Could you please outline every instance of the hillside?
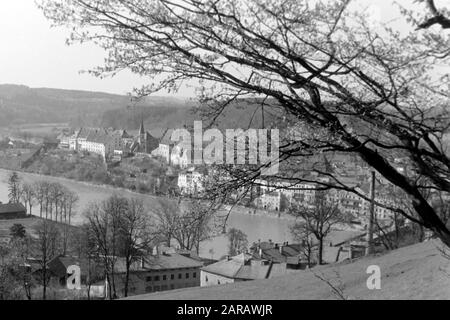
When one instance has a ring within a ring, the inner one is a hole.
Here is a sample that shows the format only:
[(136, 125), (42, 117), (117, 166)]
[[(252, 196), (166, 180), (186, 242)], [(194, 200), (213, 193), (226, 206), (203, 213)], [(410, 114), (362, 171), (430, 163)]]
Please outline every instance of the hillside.
[[(148, 131), (159, 136), (166, 128), (180, 128), (184, 126), (193, 126), (193, 121), (203, 119), (198, 111), (199, 104), (193, 100), (189, 100), (173, 97), (151, 96), (134, 103), (128, 96), (97, 92), (43, 88), (32, 88), (21, 85), (0, 84), (0, 126), (13, 128), (22, 127), (26, 130), (24, 125), (41, 124), (67, 124), (72, 127), (85, 126), (96, 126), (122, 128), (130, 130), (138, 129), (142, 116)], [(260, 105), (252, 101), (241, 99), (227, 107), (224, 113), (218, 117), (215, 126), (223, 128), (261, 128), (263, 124), (267, 127), (283, 118), (283, 113), (268, 112), (269, 107), (262, 112)], [(207, 120), (203, 124), (207, 126)]]
[[(10, 228), (15, 224), (20, 224), (24, 226), (26, 230), (26, 232), (34, 237), (36, 236), (35, 228), (45, 219), (32, 215), (34, 216), (29, 216), (25, 218), (15, 219), (0, 219), (0, 239), (10, 238)], [(63, 225), (59, 221), (57, 225)], [(75, 228), (73, 225), (69, 228)]]
[[(381, 256), (368, 257), (357, 260), (353, 263), (349, 262), (315, 268), (310, 271), (300, 271), (294, 274), (266, 280), (260, 280), (234, 284), (200, 288), (183, 289), (131, 297), (127, 299), (138, 300), (151, 300), (155, 299), (168, 300), (195, 300), (199, 299), (232, 300), (278, 299), (282, 300), (313, 299), (337, 299), (327, 283), (318, 279), (313, 273), (320, 274), (336, 286), (343, 285), (343, 292), (350, 299), (450, 299), (450, 261), (445, 259), (438, 250), (440, 244), (434, 240), (402, 248)], [(369, 275), (365, 273), (369, 265), (378, 265), (381, 270), (381, 290), (367, 290), (366, 282)]]
[[(122, 108), (105, 111), (102, 118), (101, 125), (105, 127), (111, 127), (131, 129), (135, 129), (139, 127), (141, 114), (143, 116), (146, 127), (152, 134), (159, 130), (160, 132), (167, 128), (173, 128), (192, 127), (195, 120), (203, 120), (204, 128), (210, 124), (209, 117), (205, 117), (202, 113), (206, 108), (197, 104), (192, 100), (186, 102), (184, 106), (179, 105), (177, 106), (168, 104), (156, 105), (149, 107), (140, 106), (133, 108)], [(223, 129), (234, 128), (256, 128), (269, 127), (274, 123), (280, 124), (283, 117), (283, 113), (276, 113), (272, 110), (269, 112), (267, 107), (262, 113), (260, 105), (243, 100), (240, 100), (228, 106), (212, 125)]]
[[(131, 103), (130, 98), (126, 96), (97, 92), (41, 88), (32, 88), (20, 85), (11, 85), (5, 84), (0, 86), (0, 111), (2, 115), (0, 118), (0, 126), (29, 123), (69, 123), (73, 125), (99, 125), (104, 112), (108, 110), (126, 109)], [(177, 107), (184, 107), (185, 101), (175, 98), (154, 96), (156, 97), (150, 97), (137, 104), (144, 107), (170, 106)]]

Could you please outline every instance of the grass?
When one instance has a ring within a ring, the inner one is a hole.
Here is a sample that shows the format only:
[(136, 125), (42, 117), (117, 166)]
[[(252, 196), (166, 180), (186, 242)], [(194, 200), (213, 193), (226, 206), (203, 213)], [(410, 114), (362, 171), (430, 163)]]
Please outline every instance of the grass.
[[(4, 237), (8, 237), (10, 234), (10, 228), (15, 224), (22, 224), (25, 228), (27, 233), (31, 235), (35, 235), (35, 227), (45, 218), (41, 218), (36, 216), (28, 216), (27, 218), (15, 219), (8, 219), (0, 220), (0, 238)], [(59, 221), (58, 224), (60, 224)]]

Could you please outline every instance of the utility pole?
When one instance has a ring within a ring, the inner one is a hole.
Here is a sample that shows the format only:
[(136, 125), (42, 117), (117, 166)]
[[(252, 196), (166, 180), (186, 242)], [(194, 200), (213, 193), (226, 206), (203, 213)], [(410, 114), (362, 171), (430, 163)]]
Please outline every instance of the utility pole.
[(374, 252), (373, 239), (373, 235), (374, 223), (375, 215), (374, 211), (375, 207), (375, 171), (371, 171), (371, 180), (370, 197), (369, 218), (369, 223), (367, 233), (368, 233), (368, 237), (367, 242), (368, 242), (366, 254), (371, 254)]

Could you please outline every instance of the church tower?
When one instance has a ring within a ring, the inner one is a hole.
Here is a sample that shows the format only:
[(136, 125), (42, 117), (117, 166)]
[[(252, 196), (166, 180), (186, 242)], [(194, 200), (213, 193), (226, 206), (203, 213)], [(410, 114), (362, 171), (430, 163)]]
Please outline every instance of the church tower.
[(141, 119), (141, 123), (139, 133), (139, 139), (138, 141), (141, 146), (142, 147), (145, 143), (145, 132), (143, 119)]

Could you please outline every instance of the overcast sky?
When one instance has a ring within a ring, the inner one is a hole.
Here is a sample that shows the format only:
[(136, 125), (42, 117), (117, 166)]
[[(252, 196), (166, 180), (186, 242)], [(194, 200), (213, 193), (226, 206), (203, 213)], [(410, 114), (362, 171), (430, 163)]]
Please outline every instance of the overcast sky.
[[(87, 43), (82, 45), (66, 46), (65, 41), (68, 35), (68, 30), (61, 28), (50, 28), (50, 23), (46, 20), (41, 11), (37, 9), (34, 0), (0, 0), (0, 84), (8, 83), (17, 84), (22, 84), (32, 87), (45, 87), (99, 91), (124, 94), (145, 83), (145, 81), (130, 73), (125, 71), (113, 78), (99, 79), (87, 74), (80, 74), (80, 70), (86, 70), (102, 64), (105, 53), (99, 48)], [(393, 13), (391, 0), (376, 0), (372, 8), (375, 17), (380, 17), (384, 19), (391, 19)], [(182, 89), (178, 95), (183, 96), (192, 96), (193, 89)]]

